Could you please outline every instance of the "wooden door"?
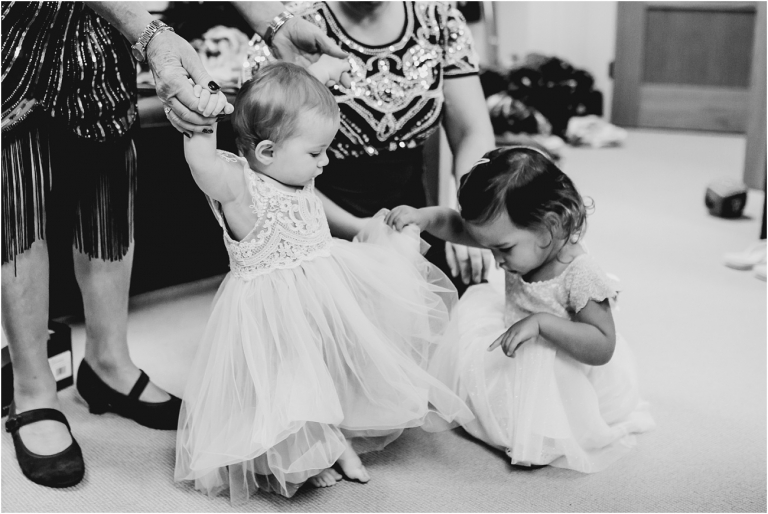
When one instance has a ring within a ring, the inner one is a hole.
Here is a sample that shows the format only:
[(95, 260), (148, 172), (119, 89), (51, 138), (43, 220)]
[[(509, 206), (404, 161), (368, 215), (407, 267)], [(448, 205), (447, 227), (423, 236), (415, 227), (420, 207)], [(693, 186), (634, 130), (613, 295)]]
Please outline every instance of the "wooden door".
[(745, 132), (750, 108), (750, 96), (755, 36), (757, 2), (618, 2), (617, 44), (614, 68), (614, 88), (612, 120), (617, 126), (705, 130), (732, 132)]

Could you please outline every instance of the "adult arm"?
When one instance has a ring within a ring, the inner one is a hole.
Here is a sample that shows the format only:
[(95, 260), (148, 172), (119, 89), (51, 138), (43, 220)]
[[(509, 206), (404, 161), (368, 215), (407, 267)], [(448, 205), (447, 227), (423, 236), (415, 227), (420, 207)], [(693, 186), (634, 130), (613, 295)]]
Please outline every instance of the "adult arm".
[[(173, 109), (168, 118), (177, 129), (189, 136), (193, 132), (201, 132), (217, 121), (215, 117), (203, 117), (197, 109), (197, 99), (188, 78), (214, 92), (219, 91), (219, 86), (206, 71), (196, 52), (187, 41), (170, 31), (162, 31), (154, 36), (147, 47), (147, 59), (156, 81), (156, 91), (163, 104)], [(273, 38), (273, 49), (277, 57), (307, 66), (318, 59), (323, 53), (343, 59), (347, 55), (325, 34), (317, 27), (300, 18), (293, 18), (283, 25)], [(154, 16), (133, 2), (106, 2), (86, 2), (86, 4), (118, 29), (131, 44), (135, 43)], [(286, 9), (280, 2), (234, 2), (235, 6), (262, 37), (274, 17)], [(349, 77), (343, 74), (336, 80), (349, 84)], [(231, 113), (233, 108), (230, 104), (224, 112)]]
[(457, 181), (465, 174), (469, 172), (475, 163), (487, 152), (495, 148), (495, 139), (483, 93), (478, 76), (473, 75), (464, 77), (448, 78), (444, 81), (445, 113), (443, 123), (453, 156), (454, 175)]
[[(457, 185), (460, 180), (485, 153), (495, 147), (495, 140), (479, 78), (475, 75), (447, 78), (444, 83), (445, 109), (444, 126), (453, 157), (453, 169)], [(490, 251), (458, 245), (448, 242), (446, 246), (446, 260), (454, 276), (461, 274), (464, 284), (478, 283), (486, 279), (493, 263), (493, 259)]]
[[(294, 17), (283, 24), (274, 36), (271, 47), (277, 58), (307, 67), (325, 54), (342, 59), (346, 58), (347, 54), (340, 49), (331, 38), (318, 27), (299, 17)], [(263, 2), (241, 1), (232, 3), (235, 7), (258, 34), (263, 37), (269, 25), (274, 18), (287, 8), (280, 2)]]
[[(172, 108), (172, 114), (168, 117), (177, 130), (188, 133), (201, 132), (216, 122), (216, 118), (203, 116), (197, 112), (198, 100), (195, 96), (189, 78), (195, 83), (208, 87), (211, 92), (219, 91), (219, 87), (212, 79), (203, 66), (196, 52), (187, 41), (171, 31), (161, 31), (153, 37), (146, 50), (147, 59), (155, 79), (157, 93), (163, 104)], [(121, 32), (131, 44), (136, 43), (146, 27), (155, 17), (135, 2), (99, 2), (95, 1), (85, 3)], [(233, 107), (229, 106), (224, 112), (231, 112)]]

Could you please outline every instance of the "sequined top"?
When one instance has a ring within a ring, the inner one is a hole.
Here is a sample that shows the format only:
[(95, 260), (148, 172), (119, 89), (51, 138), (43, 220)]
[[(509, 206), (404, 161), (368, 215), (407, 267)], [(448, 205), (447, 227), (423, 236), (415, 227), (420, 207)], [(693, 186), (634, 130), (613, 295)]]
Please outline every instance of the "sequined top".
[(37, 108), (41, 108), (80, 137), (98, 141), (111, 141), (127, 133), (135, 121), (137, 110), (136, 70), (129, 43), (119, 32), (82, 2), (2, 2), (2, 114), (4, 118), (24, 100), (35, 99), (38, 103)]
[(322, 256), (328, 256), (332, 239), (321, 201), (315, 193), (313, 183), (293, 192), (287, 192), (277, 188), (249, 168), (247, 161), (228, 152), (218, 151), (219, 157), (242, 167), (251, 198), (250, 207), (256, 219), (254, 226), (248, 234), (239, 241), (232, 238), (227, 227), (221, 204), (209, 197), (209, 203), (223, 231), (224, 240), (230, 259), (230, 268), (232, 275), (247, 280), (281, 269), (289, 269), (299, 266), (304, 262)]
[[(290, 8), (325, 31), (349, 56), (353, 85), (348, 89), (338, 86), (331, 88), (341, 109), (341, 126), (330, 150), (336, 159), (376, 155), (401, 149), (419, 147), (439, 127), (444, 104), (443, 79), (478, 74), (479, 61), (473, 47), (472, 37), (460, 12), (448, 2), (405, 2), (405, 25), (397, 40), (385, 46), (371, 46), (360, 43), (346, 33), (328, 6), (323, 2), (301, 2)], [(268, 49), (260, 42), (249, 58), (255, 69), (258, 63), (271, 58)]]

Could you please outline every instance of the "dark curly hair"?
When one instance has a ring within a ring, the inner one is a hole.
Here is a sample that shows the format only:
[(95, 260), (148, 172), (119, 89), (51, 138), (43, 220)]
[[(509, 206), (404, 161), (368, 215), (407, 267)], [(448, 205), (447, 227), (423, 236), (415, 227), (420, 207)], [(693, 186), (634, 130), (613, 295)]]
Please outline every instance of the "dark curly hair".
[(592, 202), (588, 207), (569, 177), (559, 169), (545, 151), (530, 146), (514, 146), (495, 149), (485, 154), (483, 159), (466, 175), (461, 179), (458, 196), (462, 218), (469, 223), (482, 224), (495, 221), (504, 208), (513, 224), (520, 229), (549, 231), (553, 240), (567, 239), (572, 242), (578, 241), (586, 230), (587, 211), (592, 208)]

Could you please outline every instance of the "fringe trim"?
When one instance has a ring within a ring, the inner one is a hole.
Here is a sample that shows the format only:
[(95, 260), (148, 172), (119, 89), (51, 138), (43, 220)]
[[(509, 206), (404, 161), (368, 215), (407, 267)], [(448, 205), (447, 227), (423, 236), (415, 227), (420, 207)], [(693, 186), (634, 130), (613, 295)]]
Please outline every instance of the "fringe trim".
[(91, 169), (81, 170), (87, 176), (75, 214), (73, 246), (80, 252), (92, 258), (108, 261), (119, 261), (126, 255), (134, 239), (134, 214), (135, 194), (137, 187), (137, 157), (133, 139), (130, 133), (118, 143), (88, 143), (88, 146), (97, 145), (102, 148), (97, 158), (89, 158)]
[(3, 230), (2, 265), (12, 261), (16, 270), (16, 257), (30, 248), (35, 241), (45, 237), (46, 217), (46, 208), (52, 181), (52, 172), (48, 134), (46, 128), (35, 126), (28, 130), (17, 130), (4, 135), (2, 145), (2, 221)]
[[(50, 138), (49, 127), (46, 122), (32, 124), (28, 129), (13, 131), (2, 138), (2, 216), (3, 233), (2, 264), (13, 261), (15, 270), (17, 256), (29, 249), (35, 241), (46, 238), (49, 233), (68, 238), (76, 249), (91, 258), (109, 261), (120, 261), (126, 255), (134, 239), (134, 208), (137, 185), (137, 158), (133, 137), (135, 129), (115, 143), (100, 143), (74, 137), (62, 129), (55, 140)], [(50, 216), (46, 216), (47, 209), (53, 209)]]

